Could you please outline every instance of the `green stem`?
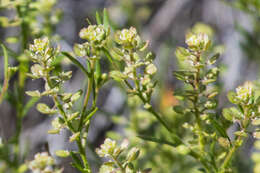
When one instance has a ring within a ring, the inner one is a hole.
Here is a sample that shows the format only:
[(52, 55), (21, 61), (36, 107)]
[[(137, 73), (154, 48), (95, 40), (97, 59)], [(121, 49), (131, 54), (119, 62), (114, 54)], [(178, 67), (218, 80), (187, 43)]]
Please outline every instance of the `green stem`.
[(224, 161), (222, 165), (221, 166), (220, 172), (218, 173), (225, 173), (225, 170), (228, 166), (232, 159), (234, 154), (239, 147), (240, 146), (239, 143), (241, 143), (242, 140), (241, 137), (237, 137), (239, 138), (237, 139), (235, 144), (232, 146), (231, 150), (229, 150), (229, 152)]
[(86, 153), (81, 141), (81, 139), (79, 139), (75, 142), (77, 142), (77, 145), (79, 150), (80, 156), (83, 162), (84, 167), (84, 171), (85, 170), (87, 171), (84, 173), (91, 173), (91, 170), (89, 166), (89, 162), (88, 164)]
[(125, 169), (124, 168), (121, 164), (118, 160), (116, 160), (118, 159), (113, 156), (111, 156), (114, 161), (119, 168), (121, 169), (122, 173), (125, 173)]

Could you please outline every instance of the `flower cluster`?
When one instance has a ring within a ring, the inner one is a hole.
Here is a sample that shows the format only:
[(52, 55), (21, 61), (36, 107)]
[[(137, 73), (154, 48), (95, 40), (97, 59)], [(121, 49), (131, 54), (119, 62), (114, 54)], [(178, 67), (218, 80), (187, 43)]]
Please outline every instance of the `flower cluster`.
[(252, 122), (252, 125), (256, 125), (260, 124), (259, 119), (260, 112), (259, 109), (260, 102), (260, 98), (255, 95), (253, 83), (251, 82), (245, 82), (244, 85), (237, 87), (235, 92), (230, 91), (228, 94), (228, 98), (230, 102), (238, 106), (238, 108), (234, 107), (228, 108), (223, 109), (223, 114), (226, 119), (230, 121), (239, 121), (243, 130), (246, 129)]
[(107, 138), (106, 140), (105, 138), (104, 144), (103, 144), (99, 147), (101, 148), (96, 150), (97, 154), (101, 157), (110, 157), (108, 156), (113, 155), (117, 154), (115, 153), (114, 152), (116, 148), (116, 141), (114, 141), (109, 138)]
[(55, 162), (53, 158), (50, 156), (49, 156), (47, 152), (42, 152), (44, 153), (38, 153), (34, 156), (34, 160), (30, 161), (28, 165), (29, 169), (34, 173), (61, 173), (62, 171), (62, 169), (54, 169)]
[(130, 29), (124, 29), (120, 31), (117, 31), (115, 35), (115, 41), (120, 45), (124, 47), (125, 49), (140, 48), (141, 44), (142, 46), (142, 41), (140, 37), (137, 32), (137, 31), (134, 27), (130, 27)]
[(36, 63), (31, 67), (31, 72), (30, 76), (35, 79), (42, 78), (45, 82), (45, 88), (44, 86), (45, 91), (41, 92), (38, 90), (25, 92), (32, 97), (51, 96), (55, 102), (55, 106), (53, 108), (49, 108), (46, 104), (42, 103), (37, 104), (38, 111), (44, 114), (55, 114), (59, 112), (61, 115), (61, 117), (55, 118), (52, 123), (54, 129), (49, 131), (49, 133), (59, 133), (60, 130), (65, 127), (76, 119), (78, 118), (79, 112), (72, 112), (71, 110), (74, 103), (76, 101), (81, 97), (82, 91), (80, 90), (74, 93), (65, 93), (61, 91), (61, 87), (64, 82), (70, 79), (72, 75), (72, 71), (64, 72), (58, 72), (52, 73), (55, 69), (53, 62), (54, 62), (59, 52), (59, 49), (51, 47), (50, 42), (47, 37), (42, 39), (35, 39), (34, 44), (30, 45), (30, 53), (32, 61)]
[(250, 104), (250, 99), (253, 98), (253, 84), (251, 82), (247, 82), (242, 86), (240, 86), (236, 88), (236, 98), (238, 102), (239, 103), (247, 105)]
[(188, 33), (186, 39), (186, 43), (189, 47), (189, 49), (196, 51), (204, 51), (208, 49), (210, 45), (210, 43), (211, 43), (209, 38), (207, 34), (203, 33), (194, 34)]
[(79, 34), (80, 38), (81, 38), (88, 41), (82, 44), (75, 44), (74, 49), (76, 55), (83, 57), (88, 57), (94, 59), (98, 58), (100, 54), (101, 49), (105, 47), (107, 43), (110, 33), (110, 29), (105, 27), (105, 26), (101, 24), (99, 25), (90, 25), (86, 28), (81, 29), (80, 33)]
[(142, 100), (146, 103), (150, 103), (150, 98), (156, 84), (152, 80), (153, 76), (156, 74), (157, 70), (156, 66), (152, 63), (155, 57), (153, 53), (149, 52), (145, 54), (140, 53), (145, 50), (148, 46), (148, 42), (142, 41), (135, 28), (131, 27), (130, 29), (125, 29), (116, 32), (115, 37), (115, 42), (120, 46), (114, 49), (114, 54), (121, 57), (121, 59), (125, 64), (123, 72), (117, 71), (112, 71), (110, 74), (114, 79), (119, 80), (131, 81), (134, 83), (134, 87), (130, 87), (129, 93), (136, 95), (142, 95)]
[(124, 140), (120, 146), (118, 147), (116, 143), (116, 141), (112, 140), (108, 137), (101, 146), (96, 150), (97, 154), (101, 157), (106, 157), (112, 160), (103, 164), (100, 169), (100, 173), (108, 173), (111, 171), (121, 173), (125, 172), (130, 173), (141, 173), (144, 171), (137, 170), (134, 166), (132, 162), (136, 160), (137, 160), (138, 157), (140, 153), (139, 149), (135, 147), (131, 149), (128, 152), (124, 160), (119, 159), (124, 151), (126, 151), (128, 146), (128, 141)]
[(92, 46), (99, 47), (103, 46), (106, 42), (109, 35), (109, 30), (108, 30), (103, 26), (105, 25), (90, 25), (86, 28), (81, 29), (80, 33), (79, 34), (80, 38), (87, 40), (91, 45)]
[(56, 55), (59, 50), (60, 49), (54, 49), (50, 46), (50, 42), (48, 38), (46, 37), (42, 38), (44, 39), (35, 39), (33, 44), (30, 45), (30, 52), (31, 58), (34, 62), (39, 63), (43, 65), (50, 66), (53, 60), (55, 55)]

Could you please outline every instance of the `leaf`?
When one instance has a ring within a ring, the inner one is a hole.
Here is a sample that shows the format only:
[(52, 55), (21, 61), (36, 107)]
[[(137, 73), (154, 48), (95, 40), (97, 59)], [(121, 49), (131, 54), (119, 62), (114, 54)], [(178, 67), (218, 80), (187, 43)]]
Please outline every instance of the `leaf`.
[(84, 172), (83, 167), (83, 165), (81, 161), (75, 152), (71, 151), (70, 154), (70, 155), (72, 158), (74, 162), (73, 161), (72, 166), (78, 169), (83, 172)]
[(38, 103), (36, 107), (37, 109), (37, 110), (43, 114), (53, 114), (57, 113), (57, 110), (53, 109), (50, 109), (47, 105), (43, 103), (39, 103), (39, 105)]
[(175, 54), (177, 58), (181, 61), (185, 60), (187, 57), (188, 56), (190, 55), (190, 52), (186, 49), (182, 47), (177, 47)]
[(223, 109), (222, 113), (225, 118), (226, 119), (230, 121), (234, 121), (232, 120), (237, 119), (241, 120), (243, 116), (240, 111), (235, 108), (236, 107), (230, 107), (232, 108), (227, 108)]
[(84, 121), (85, 124), (94, 114), (95, 114), (98, 109), (98, 107), (95, 107), (95, 109), (89, 113)]
[[(234, 133), (236, 136), (247, 137), (247, 133), (243, 131), (237, 131)], [(255, 138), (255, 133), (253, 135)], [(259, 132), (259, 136), (260, 138), (260, 134)], [(256, 135), (258, 135), (257, 133)]]
[(34, 105), (39, 99), (39, 97), (32, 97), (26, 104), (23, 109), (22, 117), (24, 117), (28, 112), (33, 105), (34, 107)]
[(73, 63), (77, 66), (89, 77), (90, 77), (90, 74), (89, 73), (81, 63), (76, 59), (68, 53), (66, 52), (61, 52), (63, 55), (70, 59), (72, 63)]
[(102, 24), (102, 20), (100, 15), (97, 11), (96, 13), (96, 20), (98, 25), (101, 25)]
[(80, 132), (76, 132), (78, 133), (75, 133), (71, 136), (70, 137), (69, 141), (72, 142), (76, 141), (80, 136)]
[(109, 19), (109, 17), (106, 7), (103, 12), (103, 23), (105, 28), (108, 29), (109, 27), (109, 22), (110, 24)]
[(220, 54), (218, 53), (214, 55), (210, 58), (209, 57), (208, 64), (210, 65), (214, 64), (218, 59), (220, 56)]
[(141, 135), (136, 136), (144, 140), (154, 142), (160, 144), (164, 145), (162, 144), (168, 145), (173, 147), (177, 147), (178, 145), (178, 144), (167, 141), (163, 139), (159, 139), (154, 137), (150, 137)]
[(176, 113), (183, 114), (184, 108), (182, 106), (178, 105), (176, 106), (174, 106), (173, 109)]
[(228, 139), (228, 140), (230, 144), (231, 145), (232, 145), (231, 141), (228, 135), (227, 134), (227, 133), (224, 127), (219, 124), (216, 120), (211, 117), (209, 117), (209, 119), (212, 124), (219, 134), (223, 137), (227, 139)]
[(82, 90), (77, 91), (75, 94), (72, 95), (70, 99), (72, 103), (73, 102), (74, 102), (80, 98), (82, 94)]
[(65, 150), (58, 150), (54, 153), (59, 157), (65, 158), (69, 156), (70, 156), (70, 155), (69, 151)]
[(227, 96), (229, 101), (234, 104), (237, 104), (236, 97), (236, 93), (232, 91), (231, 91), (229, 92), (228, 92)]
[(33, 91), (26, 91), (26, 94), (32, 97), (41, 97), (41, 93), (37, 90)]
[(128, 76), (119, 71), (115, 70), (110, 72), (110, 77), (111, 77), (115, 80), (120, 82), (121, 81), (127, 79)]

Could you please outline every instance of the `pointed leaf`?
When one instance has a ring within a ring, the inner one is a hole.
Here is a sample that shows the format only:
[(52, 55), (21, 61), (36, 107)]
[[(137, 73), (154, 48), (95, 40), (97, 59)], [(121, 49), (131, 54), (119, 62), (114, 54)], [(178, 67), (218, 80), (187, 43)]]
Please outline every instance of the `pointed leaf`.
[(66, 52), (61, 52), (62, 54), (71, 60), (71, 62), (72, 62), (77, 66), (89, 77), (90, 77), (90, 75), (83, 65), (75, 58), (68, 53)]
[(106, 29), (110, 28), (109, 27), (109, 22), (110, 24), (109, 20), (109, 16), (108, 13), (106, 9), (104, 9), (103, 14), (103, 23)]
[(97, 11), (96, 13), (96, 20), (98, 25), (101, 25), (102, 24), (102, 20), (100, 15)]

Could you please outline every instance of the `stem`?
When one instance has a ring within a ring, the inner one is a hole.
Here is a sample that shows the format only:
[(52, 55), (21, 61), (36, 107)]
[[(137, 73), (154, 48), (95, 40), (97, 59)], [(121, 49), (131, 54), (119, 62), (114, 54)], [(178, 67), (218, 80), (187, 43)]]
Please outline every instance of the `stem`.
[[(195, 78), (193, 88), (196, 92), (197, 91), (193, 104), (194, 109), (195, 111), (196, 123), (198, 127), (199, 132), (198, 136), (199, 134), (199, 141), (198, 141), (201, 152), (203, 152), (204, 154), (205, 141), (202, 130), (201, 120), (200, 117), (200, 113), (198, 109), (198, 104), (200, 88), (200, 67), (196, 68)], [(196, 59), (196, 63), (199, 63), (200, 61), (200, 59), (201, 53), (197, 53), (199, 54), (195, 56), (197, 57)]]
[(122, 173), (125, 173), (125, 169), (124, 168), (118, 160), (113, 156), (111, 156), (114, 161), (119, 168), (121, 169)]
[(91, 92), (94, 79), (94, 72), (95, 60), (93, 63), (91, 60), (91, 70), (90, 77), (88, 77), (88, 84), (86, 93), (83, 105), (82, 114), (81, 112), (79, 127), (78, 126), (78, 131), (82, 130), (83, 123), (85, 116), (85, 114), (88, 104)]
[(4, 96), (4, 95), (6, 92), (8, 88), (9, 81), (9, 77), (4, 79), (4, 83), (0, 94), (0, 105), (2, 103)]
[(83, 162), (84, 168), (86, 169), (86, 173), (91, 173), (91, 169), (89, 169), (89, 165), (87, 159), (86, 153), (81, 141), (81, 139), (79, 139), (75, 142), (77, 142), (77, 145), (79, 149), (80, 156)]
[(229, 150), (229, 152), (224, 161), (222, 165), (221, 166), (220, 173), (225, 173), (225, 169), (227, 168), (229, 164), (232, 159), (235, 152), (239, 147), (240, 146), (239, 144), (242, 140), (240, 136), (239, 136), (237, 140), (236, 144), (233, 145), (231, 150)]

